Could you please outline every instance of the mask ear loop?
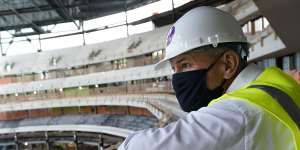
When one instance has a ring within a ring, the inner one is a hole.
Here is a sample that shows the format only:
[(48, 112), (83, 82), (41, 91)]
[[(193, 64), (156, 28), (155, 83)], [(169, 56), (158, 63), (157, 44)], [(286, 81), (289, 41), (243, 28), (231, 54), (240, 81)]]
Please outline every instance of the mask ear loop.
[[(223, 52), (219, 55), (221, 56), (218, 56), (216, 60), (207, 68), (207, 71), (209, 71), (218, 61), (224, 54), (226, 51)], [(225, 82), (228, 80), (224, 79), (221, 84), (217, 87), (214, 89), (220, 88), (220, 86), (223, 90), (223, 94), (225, 89), (224, 88)]]
[(218, 62), (218, 61), (224, 54), (226, 51), (222, 52), (217, 58), (218, 59), (215, 59), (213, 63), (206, 69), (209, 70)]
[(224, 94), (225, 88), (224, 90), (224, 86), (227, 80), (225, 78), (220, 85), (220, 86), (216, 87), (218, 88), (221, 87), (223, 90), (222, 94), (223, 92)]

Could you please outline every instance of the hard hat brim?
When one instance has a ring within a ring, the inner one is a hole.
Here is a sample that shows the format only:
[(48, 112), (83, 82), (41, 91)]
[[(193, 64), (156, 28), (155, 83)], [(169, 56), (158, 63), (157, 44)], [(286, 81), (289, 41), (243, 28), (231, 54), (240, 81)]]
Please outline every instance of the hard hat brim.
[(160, 61), (154, 65), (154, 70), (157, 71), (161, 69), (167, 65), (168, 62), (169, 64), (168, 60), (169, 62), (169, 58), (166, 58)]

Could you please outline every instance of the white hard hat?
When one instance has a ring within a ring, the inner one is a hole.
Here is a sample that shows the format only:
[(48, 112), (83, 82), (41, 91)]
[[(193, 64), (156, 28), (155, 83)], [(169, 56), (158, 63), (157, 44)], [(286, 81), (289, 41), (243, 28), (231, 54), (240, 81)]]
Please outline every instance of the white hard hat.
[(168, 61), (172, 58), (191, 50), (205, 46), (212, 45), (215, 47), (221, 43), (235, 42), (240, 43), (247, 43), (247, 39), (243, 33), (240, 25), (236, 19), (231, 15), (214, 7), (202, 6), (203, 7), (198, 7), (191, 10), (185, 14), (178, 20), (175, 23), (170, 29), (166, 41), (167, 45), (165, 51), (165, 55), (164, 59), (157, 63), (155, 67), (157, 69)]

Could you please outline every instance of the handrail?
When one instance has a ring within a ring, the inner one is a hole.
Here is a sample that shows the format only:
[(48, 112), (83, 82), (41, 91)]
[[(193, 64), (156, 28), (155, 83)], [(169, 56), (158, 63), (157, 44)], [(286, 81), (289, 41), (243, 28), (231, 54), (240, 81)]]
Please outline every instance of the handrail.
[[(20, 111), (23, 110), (39, 109), (52, 108), (61, 107), (96, 106), (106, 105), (111, 106), (130, 106), (148, 109), (154, 116), (160, 120), (166, 120), (169, 116), (171, 114), (181, 117), (182, 116), (181, 111), (174, 95), (164, 94), (127, 94), (125, 95), (96, 96), (84, 97), (72, 98), (58, 99), (38, 100), (32, 101), (16, 102), (6, 103), (0, 105), (0, 112)], [(158, 106), (166, 108), (165, 104), (160, 103), (160, 101), (165, 101), (169, 103), (174, 103), (170, 111), (170, 107), (165, 110), (162, 110), (157, 107)], [(178, 112), (174, 112), (175, 109)]]
[(69, 88), (82, 86), (86, 86), (98, 84), (103, 84), (128, 81), (137, 80), (167, 76), (171, 75), (172, 73), (171, 67), (168, 66), (158, 71), (154, 71), (154, 64), (145, 66), (116, 70), (104, 72), (95, 73), (79, 76), (70, 77), (55, 79), (36, 81), (25, 83), (17, 83), (5, 85), (0, 86), (0, 95), (9, 94), (19, 93), (32, 92), (42, 90), (47, 90), (65, 88)]
[(108, 126), (90, 125), (47, 125), (43, 126), (29, 126), (12, 128), (8, 127), (9, 128), (1, 128), (0, 130), (0, 134), (5, 134), (14, 133), (12, 134), (18, 133), (31, 132), (50, 131), (77, 131), (86, 132), (103, 133), (118, 136), (122, 137), (126, 137), (131, 134), (135, 132), (134, 131), (126, 129)]

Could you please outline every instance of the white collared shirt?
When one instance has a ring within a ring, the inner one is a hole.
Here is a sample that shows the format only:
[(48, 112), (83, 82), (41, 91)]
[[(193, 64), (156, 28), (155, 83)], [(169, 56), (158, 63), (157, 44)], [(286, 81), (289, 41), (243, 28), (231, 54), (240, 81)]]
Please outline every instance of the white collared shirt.
[[(126, 139), (119, 148), (119, 150), (250, 150), (254, 149), (261, 150), (277, 149), (280, 150), (290, 150), (294, 149), (294, 144), (287, 144), (293, 141), (292, 136), (290, 132), (280, 135), (273, 135), (271, 131), (277, 130), (281, 131), (287, 129), (284, 125), (272, 116), (268, 114), (258, 107), (246, 102), (238, 100), (231, 99), (229, 100), (223, 100), (207, 107), (204, 107), (196, 111), (191, 112), (185, 117), (162, 128), (154, 129), (149, 129), (138, 132), (126, 138)], [(228, 89), (227, 92), (231, 92), (244, 86), (248, 83), (254, 80), (262, 73), (263, 69), (260, 68), (253, 64), (250, 64), (239, 74)], [(285, 138), (285, 142), (281, 140)], [(279, 136), (283, 138), (278, 138)]]

